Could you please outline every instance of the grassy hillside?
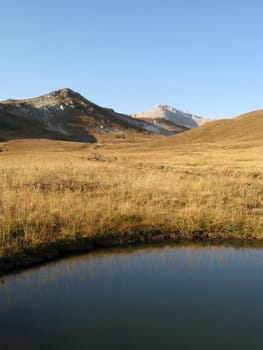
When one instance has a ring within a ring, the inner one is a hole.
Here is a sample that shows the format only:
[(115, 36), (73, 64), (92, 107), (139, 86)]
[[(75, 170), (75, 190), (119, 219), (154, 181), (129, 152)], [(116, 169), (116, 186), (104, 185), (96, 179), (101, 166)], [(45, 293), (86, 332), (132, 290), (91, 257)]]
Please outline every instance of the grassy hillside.
[(257, 110), (232, 119), (222, 120), (216, 120), (202, 126), (178, 135), (172, 136), (161, 142), (160, 145), (165, 146), (169, 146), (181, 144), (208, 143), (217, 143), (228, 144), (244, 142), (256, 142), (259, 144), (263, 144), (263, 110)]

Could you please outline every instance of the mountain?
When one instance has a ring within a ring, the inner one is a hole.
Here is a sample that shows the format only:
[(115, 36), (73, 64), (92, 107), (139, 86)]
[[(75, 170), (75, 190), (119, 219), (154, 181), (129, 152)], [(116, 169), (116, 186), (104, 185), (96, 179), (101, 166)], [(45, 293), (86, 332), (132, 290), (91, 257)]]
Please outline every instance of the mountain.
[(172, 136), (158, 143), (158, 145), (171, 146), (182, 144), (207, 143), (229, 144), (242, 143), (250, 143), (252, 144), (263, 145), (263, 110), (256, 110), (231, 119), (214, 120), (198, 128), (195, 128), (180, 134)]
[(164, 105), (158, 105), (153, 108), (145, 112), (139, 113), (132, 115), (134, 118), (146, 121), (172, 132), (178, 132), (183, 131), (197, 127), (202, 125), (210, 121), (210, 120), (188, 113), (183, 112), (174, 108), (170, 106)]
[(112, 109), (100, 107), (86, 99), (78, 93), (72, 90), (65, 88), (35, 98), (20, 100), (5, 100), (0, 103), (0, 141), (21, 138), (45, 138), (63, 140), (90, 142), (96, 142), (96, 135), (109, 134), (121, 134), (127, 132), (142, 132), (162, 134), (168, 134), (167, 130), (161, 128), (141, 120), (137, 120), (127, 115), (117, 113)]

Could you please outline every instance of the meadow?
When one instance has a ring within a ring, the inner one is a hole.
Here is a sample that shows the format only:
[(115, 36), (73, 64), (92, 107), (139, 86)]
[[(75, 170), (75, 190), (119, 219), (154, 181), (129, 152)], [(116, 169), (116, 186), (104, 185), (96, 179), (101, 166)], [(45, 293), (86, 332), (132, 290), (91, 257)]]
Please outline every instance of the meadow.
[(261, 240), (263, 236), (263, 177), (262, 148), (252, 143), (229, 144), (193, 144), (159, 147), (157, 142), (150, 139), (129, 144), (122, 141), (113, 143), (93, 145), (67, 142), (44, 141), (14, 141), (4, 146), (0, 156), (0, 255), (2, 260), (11, 256), (26, 256), (26, 249), (36, 250), (41, 246), (56, 246), (56, 242), (70, 242), (108, 237), (140, 237), (141, 242), (153, 237), (157, 239), (198, 239), (215, 240), (236, 239)]

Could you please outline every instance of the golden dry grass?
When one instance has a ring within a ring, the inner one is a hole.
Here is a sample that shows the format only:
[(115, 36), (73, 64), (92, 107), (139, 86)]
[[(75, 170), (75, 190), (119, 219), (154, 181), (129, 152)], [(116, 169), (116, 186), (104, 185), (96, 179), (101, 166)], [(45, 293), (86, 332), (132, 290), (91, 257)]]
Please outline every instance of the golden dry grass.
[(218, 144), (202, 145), (182, 145), (167, 149), (152, 148), (152, 143), (139, 142), (128, 147), (124, 144), (88, 145), (74, 143), (30, 140), (8, 143), (0, 154), (0, 251), (3, 256), (22, 249), (60, 240), (73, 240), (80, 237), (109, 234), (120, 235), (138, 232), (147, 233), (157, 232), (164, 233), (175, 233), (182, 238), (204, 237), (263, 238), (263, 174), (262, 147), (228, 146)]
[(180, 134), (165, 139), (158, 145), (166, 147), (170, 146), (174, 147), (176, 145), (200, 143), (218, 143), (227, 145), (229, 144), (245, 142), (252, 142), (254, 144), (262, 145), (263, 135), (263, 110), (257, 110), (232, 119), (220, 120), (215, 120), (202, 126)]

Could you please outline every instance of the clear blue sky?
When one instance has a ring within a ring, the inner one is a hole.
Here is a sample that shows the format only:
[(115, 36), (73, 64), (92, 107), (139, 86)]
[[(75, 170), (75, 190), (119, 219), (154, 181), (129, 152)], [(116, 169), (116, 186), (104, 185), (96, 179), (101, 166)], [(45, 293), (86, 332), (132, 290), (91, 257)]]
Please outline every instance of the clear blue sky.
[(0, 0), (0, 100), (8, 98), (26, 98), (36, 96), (63, 87), (69, 87), (79, 92), (91, 101), (104, 106), (111, 107), (120, 112), (129, 113), (144, 111), (158, 104), (166, 104), (207, 117), (217, 118), (234, 116), (250, 110), (263, 108), (263, 0), (257, 0), (110, 0), (47, 0), (43, 1), (29, 0)]

